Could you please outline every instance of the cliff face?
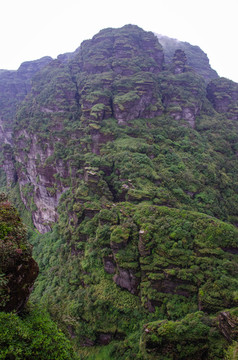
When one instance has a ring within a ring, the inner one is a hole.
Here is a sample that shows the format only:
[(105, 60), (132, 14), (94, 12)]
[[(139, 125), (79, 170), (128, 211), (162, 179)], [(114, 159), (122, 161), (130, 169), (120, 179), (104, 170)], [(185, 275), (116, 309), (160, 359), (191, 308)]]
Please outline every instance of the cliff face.
[(33, 77), (38, 71), (49, 63), (52, 59), (49, 57), (45, 57), (36, 61), (26, 62), (21, 65), (17, 71), (9, 71), (5, 70), (0, 73), (0, 107), (1, 129), (2, 132), (5, 126), (6, 129), (5, 134), (6, 139), (3, 137), (0, 139), (4, 142), (9, 143), (11, 135), (10, 132), (15, 117), (17, 105), (22, 101), (30, 90), (31, 86), (31, 81)]
[[(188, 342), (185, 353), (180, 349), (178, 358), (223, 359), (229, 341), (222, 333), (231, 331), (225, 320), (223, 325), (217, 326), (218, 313), (237, 307), (237, 228), (238, 220), (237, 175), (238, 134), (236, 113), (237, 97), (237, 84), (221, 78), (210, 68), (206, 55), (198, 48), (185, 43), (171, 42), (163, 48), (156, 36), (135, 26), (128, 25), (120, 29), (106, 29), (84, 42), (74, 53), (61, 55), (56, 60), (44, 59), (36, 70), (31, 63), (24, 64), (18, 71), (21, 75), (21, 87), (17, 85), (19, 101), (15, 103), (12, 96), (12, 108), (4, 104), (2, 114), (10, 119), (15, 115), (14, 126), (6, 127), (6, 119), (0, 129), (4, 145), (2, 159), (9, 187), (17, 181), (22, 199), (40, 233), (35, 239), (35, 253), (41, 269), (35, 296), (46, 298), (52, 313), (61, 323), (72, 338), (81, 346), (112, 344), (110, 357), (123, 360), (127, 351), (128, 359), (153, 357), (155, 353), (173, 358), (180, 339), (168, 342), (166, 330), (167, 326), (186, 335)], [(189, 332), (196, 323), (194, 335), (202, 345), (200, 352)], [(1, 72), (0, 77), (14, 75)], [(216, 349), (211, 343), (218, 338)], [(146, 329), (141, 329), (142, 319)], [(197, 313), (190, 318), (189, 313)]]
[[(109, 29), (103, 30), (91, 40), (85, 41), (75, 53), (63, 55), (49, 64), (51, 59), (47, 58), (31, 63), (24, 63), (16, 73), (3, 73), (2, 76), (13, 77), (14, 91), (7, 88), (10, 93), (11, 117), (15, 114), (17, 104), (29, 93), (24, 102), (19, 106), (14, 137), (16, 151), (14, 156), (9, 146), (5, 148), (5, 154), (3, 165), (9, 185), (18, 177), (22, 199), (27, 208), (32, 211), (34, 224), (42, 232), (49, 231), (52, 225), (57, 219), (56, 209), (60, 195), (73, 183), (76, 170), (73, 160), (66, 160), (65, 152), (76, 152), (75, 148), (71, 150), (73, 142), (79, 152), (91, 151), (96, 154), (100, 153), (100, 145), (112, 138), (100, 132), (101, 122), (114, 117), (120, 125), (128, 125), (137, 118), (151, 118), (164, 114), (168, 114), (185, 126), (195, 128), (196, 117), (200, 115), (202, 108), (206, 102), (205, 85), (202, 78), (192, 72), (185, 62), (191, 58), (182, 51), (176, 53), (171, 63), (171, 71), (164, 71), (164, 55), (162, 47), (152, 33), (147, 33), (135, 26), (128, 25), (120, 29)], [(3, 142), (11, 145), (12, 130), (2, 124), (1, 131)], [(31, 91), (29, 81), (33, 77), (33, 83)], [(7, 110), (4, 102), (2, 113)], [(2, 93), (7, 94), (6, 89), (2, 87)], [(84, 141), (87, 137), (91, 139), (88, 143)], [(64, 149), (58, 150), (62, 144)], [(43, 70), (38, 71), (48, 64)]]
[[(60, 195), (67, 189), (75, 171), (72, 162), (61, 160), (55, 154), (63, 143), (67, 149), (69, 142), (78, 142), (79, 151), (85, 151), (85, 145), (79, 138), (88, 134), (93, 139), (92, 150), (95, 154), (99, 152), (99, 144), (106, 142), (109, 138), (97, 131), (100, 126), (100, 122), (113, 116), (117, 119), (118, 123), (126, 125), (128, 121), (140, 117), (148, 118), (161, 114), (163, 109), (156, 79), (163, 66), (163, 51), (153, 33), (146, 33), (135, 26), (127, 26), (118, 31), (111, 29), (102, 31), (91, 40), (84, 42), (74, 56), (69, 58), (68, 62), (61, 56), (38, 74), (33, 81), (33, 86), (31, 92), (18, 112), (17, 127), (14, 136), (16, 143), (17, 151), (15, 157), (17, 164), (17, 174), (22, 198), (26, 206), (31, 209), (35, 226), (42, 232), (49, 231), (51, 224), (57, 220), (56, 208)], [(13, 178), (10, 155), (5, 157), (5, 167), (9, 183)], [(67, 126), (72, 118), (77, 133), (72, 132)], [(30, 197), (34, 205), (30, 207)]]
[(13, 141), (12, 137), (13, 133), (13, 125), (14, 125), (17, 108), (29, 92), (31, 88), (31, 81), (34, 75), (42, 68), (52, 60), (49, 56), (35, 61), (23, 63), (17, 71), (9, 71), (5, 70), (0, 73), (0, 152), (4, 154), (4, 159), (2, 163), (7, 179), (7, 183), (9, 186), (16, 181), (16, 175), (15, 162), (12, 149)]
[(68, 188), (69, 184), (66, 180), (69, 176), (69, 164), (67, 161), (55, 156), (56, 148), (64, 152), (66, 145), (69, 140), (67, 131), (65, 128), (64, 123), (72, 117), (78, 111), (78, 107), (76, 99), (76, 87), (72, 80), (68, 69), (63, 64), (56, 60), (38, 74), (33, 81), (32, 89), (28, 97), (22, 105), (18, 113), (16, 129), (14, 135), (17, 150), (15, 154), (15, 159), (17, 163), (17, 176), (23, 201), (27, 208), (31, 210), (33, 214), (33, 221), (40, 232), (50, 231), (50, 224), (57, 220), (56, 207), (58, 203), (59, 196)]
[(215, 109), (220, 113), (225, 113), (228, 118), (234, 120), (238, 120), (238, 84), (230, 80), (223, 78), (219, 78), (209, 83), (207, 87), (207, 97), (212, 103)]
[(164, 56), (162, 48), (152, 33), (147, 33), (136, 27), (128, 25), (117, 31), (113, 29), (103, 30), (91, 40), (84, 42), (81, 47), (72, 64), (73, 72), (77, 82), (79, 92), (79, 96), (83, 119), (95, 121), (114, 116), (118, 122), (126, 124), (128, 121), (140, 117), (152, 117), (161, 114), (161, 106), (157, 88), (155, 75), (159, 73), (163, 67)]

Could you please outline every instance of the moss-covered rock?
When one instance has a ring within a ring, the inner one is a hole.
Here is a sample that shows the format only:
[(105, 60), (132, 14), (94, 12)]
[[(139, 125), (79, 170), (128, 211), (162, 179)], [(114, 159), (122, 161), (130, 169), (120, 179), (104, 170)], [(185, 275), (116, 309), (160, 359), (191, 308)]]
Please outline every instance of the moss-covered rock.
[(207, 97), (212, 103), (215, 109), (220, 113), (226, 113), (228, 118), (234, 120), (238, 120), (238, 84), (232, 81), (225, 78), (220, 78), (210, 82), (207, 87)]
[(38, 273), (38, 266), (31, 256), (32, 250), (31, 245), (27, 242), (26, 231), (23, 225), (16, 210), (7, 200), (6, 196), (2, 194), (0, 196), (0, 273), (0, 311), (15, 311), (20, 312), (24, 307), (32, 290), (33, 285)]
[[(74, 53), (62, 55), (38, 71), (32, 80), (31, 90), (18, 106), (12, 138), (0, 122), (0, 135), (5, 142), (4, 153), (0, 153), (0, 158), (6, 172), (10, 193), (17, 190), (10, 187), (12, 181), (18, 182), (22, 199), (40, 233), (33, 235), (34, 251), (41, 270), (32, 299), (37, 302), (41, 299), (81, 353), (83, 358), (113, 359), (186, 358), (222, 359), (236, 351), (236, 319), (232, 308), (237, 307), (237, 232), (238, 216), (237, 177), (238, 131), (235, 116), (237, 86), (225, 79), (214, 80), (206, 87), (206, 81), (218, 76), (210, 69), (207, 57), (196, 47), (187, 46), (164, 50), (153, 34), (130, 24), (119, 29), (105, 29), (83, 43)], [(26, 266), (31, 254), (27, 246), (24, 254), (21, 243), (9, 242), (10, 227), (5, 224), (2, 228), (2, 235), (10, 250), (20, 258), (26, 253), (25, 265), (14, 270), (16, 273)], [(7, 291), (7, 279), (4, 272), (1, 276), (2, 289)], [(6, 183), (1, 171), (0, 176), (1, 185)], [(219, 100), (225, 107), (219, 108)], [(15, 117), (16, 107), (11, 111)], [(11, 261), (19, 258), (12, 256)]]
[[(220, 314), (216, 317), (209, 317), (204, 313), (199, 312), (187, 315), (186, 317), (179, 321), (169, 321), (165, 320), (149, 323), (144, 326), (141, 345), (141, 349), (144, 359), (169, 359), (173, 360), (182, 359), (192, 360), (193, 359), (224, 359), (225, 354), (224, 349), (227, 345), (227, 341), (232, 342), (231, 337), (229, 340), (224, 338), (222, 332), (220, 318), (223, 314)], [(237, 316), (226, 313), (227, 317), (229, 317), (227, 324), (233, 333), (233, 339), (237, 340), (236, 336), (237, 332), (238, 321)]]

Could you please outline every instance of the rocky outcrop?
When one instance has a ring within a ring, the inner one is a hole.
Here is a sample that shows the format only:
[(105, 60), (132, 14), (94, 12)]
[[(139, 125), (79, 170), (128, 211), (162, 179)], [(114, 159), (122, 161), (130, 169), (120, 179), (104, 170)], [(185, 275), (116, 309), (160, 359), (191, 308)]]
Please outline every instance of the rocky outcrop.
[(172, 63), (173, 73), (176, 74), (180, 74), (186, 71), (187, 57), (184, 51), (180, 49), (179, 49), (175, 51)]
[(139, 278), (135, 276), (135, 272), (129, 269), (125, 269), (118, 267), (118, 274), (115, 275), (113, 279), (117, 285), (124, 289), (125, 289), (132, 293), (137, 295), (139, 291), (138, 287), (140, 283), (140, 279)]
[(103, 259), (104, 269), (107, 273), (111, 274), (115, 273), (116, 269), (116, 265), (112, 256), (104, 257)]
[(110, 29), (102, 30), (90, 40), (83, 42), (70, 66), (77, 81), (79, 92), (79, 100), (82, 111), (82, 120), (95, 121), (106, 119), (113, 116), (117, 119), (119, 123), (125, 123), (138, 117), (143, 117), (147, 118), (161, 114), (162, 110), (161, 102), (157, 92), (156, 78), (152, 75), (158, 73), (162, 70), (163, 66), (164, 57), (162, 48), (154, 35), (149, 32), (145, 32), (136, 26), (128, 25), (120, 29)]
[(230, 312), (226, 311), (222, 312), (221, 312), (218, 317), (219, 323), (219, 329), (224, 337), (228, 340), (229, 343), (232, 343), (233, 340), (237, 340), (238, 336), (238, 317), (234, 315), (230, 314)]
[[(220, 323), (229, 321), (230, 324), (233, 328), (233, 339), (237, 340), (237, 323), (236, 316), (232, 316), (228, 313), (219, 313), (218, 318), (212, 319), (207, 314), (200, 312), (196, 313), (187, 315), (186, 317), (178, 321), (171, 321), (163, 320), (152, 322), (145, 325), (144, 326), (141, 344), (141, 350), (145, 358), (152, 359), (156, 356), (157, 359), (163, 359), (168, 357), (175, 360), (184, 359), (190, 360), (197, 359), (197, 360), (214, 358), (213, 345), (215, 341), (217, 342), (216, 353), (219, 359), (224, 358), (224, 348), (227, 348), (232, 338), (228, 339), (221, 326), (225, 325)], [(237, 352), (237, 342), (234, 345), (234, 351), (231, 358), (236, 358)], [(219, 327), (218, 329), (217, 322), (219, 318)], [(182, 350), (179, 349), (182, 344)]]
[(238, 84), (228, 79), (224, 78), (220, 78), (210, 82), (207, 87), (207, 97), (211, 102), (216, 110), (220, 113), (226, 113), (229, 118), (233, 120), (238, 120)]
[(38, 266), (31, 255), (32, 250), (26, 239), (26, 231), (16, 211), (8, 201), (4, 195), (0, 195), (0, 235), (1, 239), (0, 250), (0, 274), (1, 278), (0, 291), (0, 311), (13, 311), (20, 312), (24, 307), (32, 290), (33, 285), (38, 273)]
[(196, 117), (199, 115), (205, 100), (205, 83), (201, 77), (186, 69), (184, 53), (178, 52), (175, 58), (182, 57), (183, 61), (179, 60), (178, 62), (175, 61), (172, 67), (174, 74), (173, 76), (165, 77), (161, 76), (161, 82), (162, 102), (166, 112), (181, 124), (188, 127), (195, 128), (196, 124)]
[(197, 74), (201, 75), (207, 83), (213, 79), (218, 78), (218, 75), (216, 71), (212, 69), (209, 63), (209, 60), (206, 54), (197, 46), (192, 45), (187, 42), (184, 42), (158, 34), (156, 34), (163, 48), (165, 56), (165, 64), (171, 64), (172, 62), (175, 51), (179, 49), (183, 51), (186, 55), (187, 59), (187, 65), (197, 72)]
[[(49, 145), (44, 149), (40, 143), (36, 135), (32, 135), (25, 130), (22, 132), (18, 132), (18, 141), (16, 142), (18, 146), (18, 151), (15, 156), (18, 166), (17, 170), (18, 182), (20, 186), (21, 197), (27, 209), (29, 209), (32, 213), (32, 218), (35, 225), (38, 230), (43, 233), (51, 229), (51, 224), (57, 222), (57, 214), (56, 209), (60, 195), (69, 187), (60, 180), (69, 178), (69, 165), (59, 159), (52, 164), (47, 164), (48, 159), (53, 158), (54, 152), (54, 148)], [(29, 150), (26, 157), (24, 149), (28, 142)]]

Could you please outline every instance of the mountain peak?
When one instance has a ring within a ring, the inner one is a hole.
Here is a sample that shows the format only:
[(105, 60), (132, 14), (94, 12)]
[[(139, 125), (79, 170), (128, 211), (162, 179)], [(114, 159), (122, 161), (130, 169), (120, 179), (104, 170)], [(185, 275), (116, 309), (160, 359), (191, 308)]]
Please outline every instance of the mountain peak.
[(201, 50), (199, 46), (192, 45), (187, 42), (180, 41), (160, 34), (154, 34), (158, 37), (159, 41), (163, 47), (164, 52), (165, 56), (165, 62), (168, 63), (172, 61), (175, 51), (179, 49), (184, 51), (186, 55), (187, 59), (187, 64), (193, 69), (200, 75), (204, 78), (207, 83), (211, 80), (217, 78), (218, 76), (217, 72), (211, 68), (207, 55)]
[(218, 76), (211, 68), (206, 55), (197, 47), (170, 39), (160, 38), (133, 25), (127, 25), (118, 29), (104, 29), (89, 40), (84, 41), (74, 53), (63, 54), (53, 61), (49, 58), (40, 61), (40, 69), (34, 74), (35, 64), (24, 63), (20, 71), (0, 73), (0, 121), (1, 153), (0, 184), (4, 187), (31, 218), (38, 231), (32, 238), (41, 273), (33, 295), (36, 300), (46, 301), (51, 313), (61, 324), (85, 358), (136, 359), (224, 359), (228, 353), (235, 356), (237, 349), (237, 298), (238, 210), (237, 181), (238, 129), (237, 125), (238, 85)]

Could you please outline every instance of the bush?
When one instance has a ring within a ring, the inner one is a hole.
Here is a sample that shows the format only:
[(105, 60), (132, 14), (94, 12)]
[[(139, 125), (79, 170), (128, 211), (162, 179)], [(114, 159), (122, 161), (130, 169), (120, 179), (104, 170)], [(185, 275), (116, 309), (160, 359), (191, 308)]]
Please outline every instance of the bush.
[(21, 317), (13, 313), (0, 312), (0, 359), (29, 360), (54, 360), (66, 360), (77, 359), (77, 358), (72, 349), (69, 341), (62, 332), (50, 318), (46, 311), (34, 307), (34, 309)]

